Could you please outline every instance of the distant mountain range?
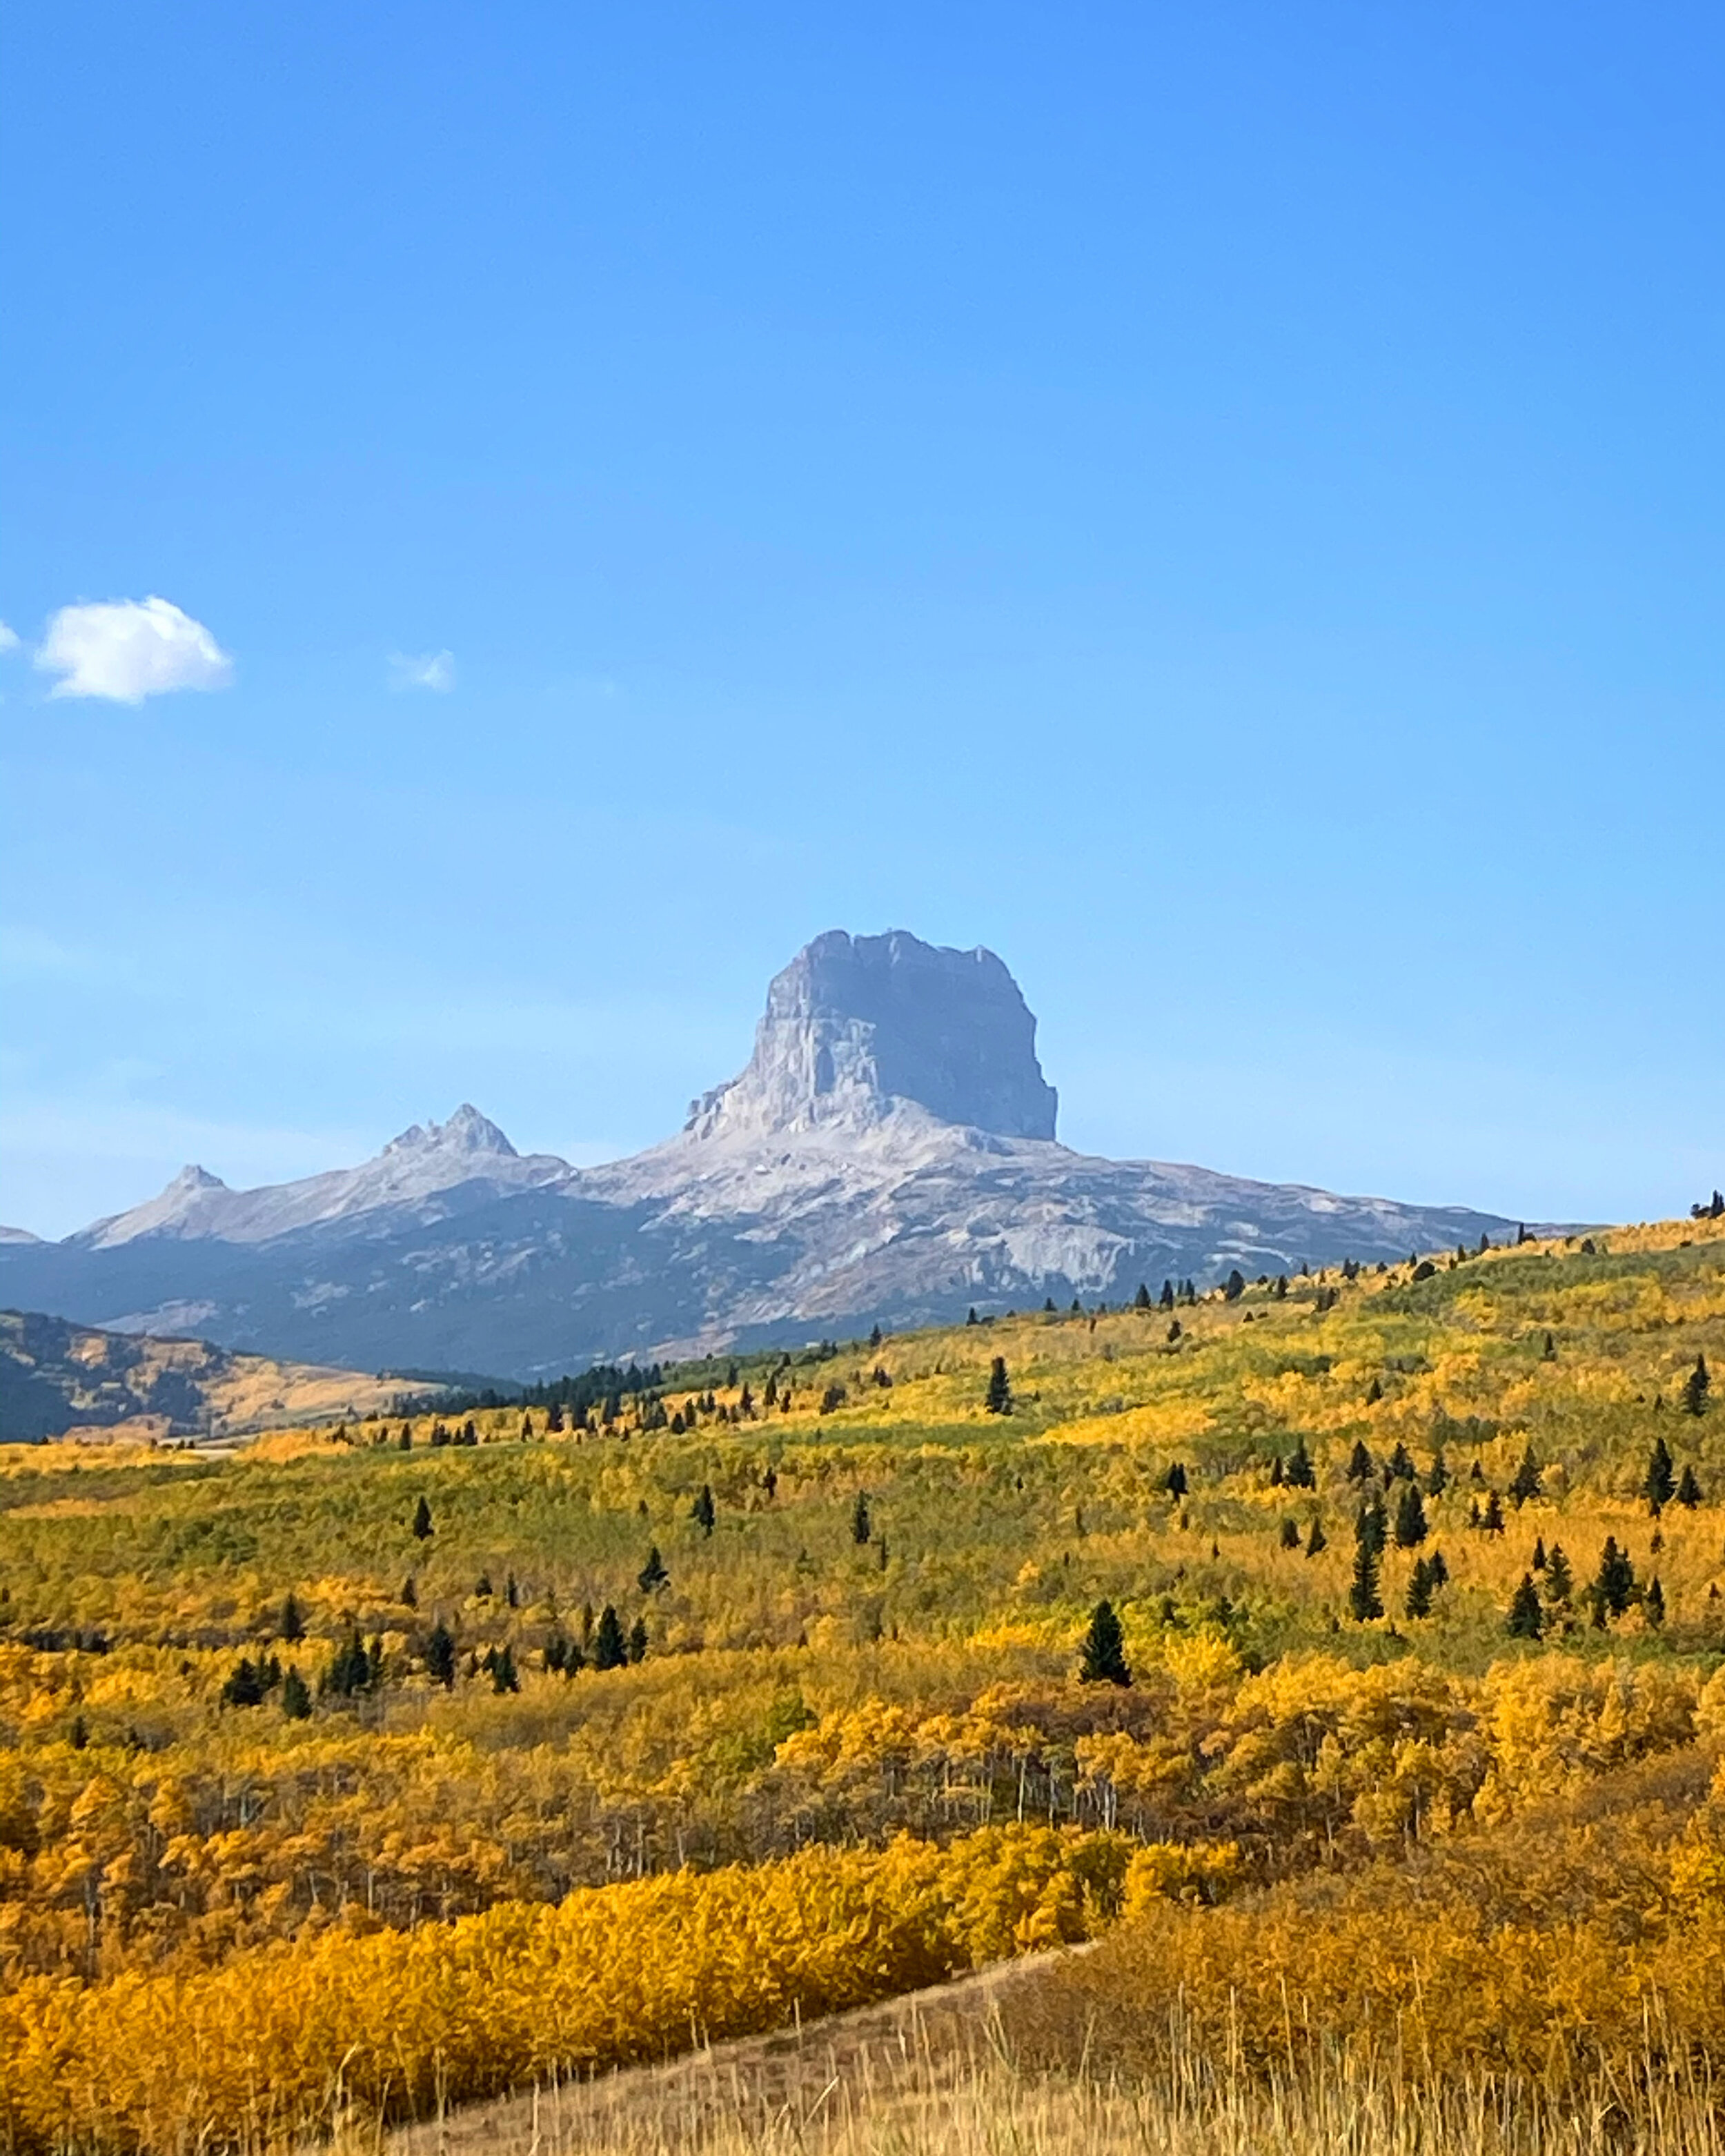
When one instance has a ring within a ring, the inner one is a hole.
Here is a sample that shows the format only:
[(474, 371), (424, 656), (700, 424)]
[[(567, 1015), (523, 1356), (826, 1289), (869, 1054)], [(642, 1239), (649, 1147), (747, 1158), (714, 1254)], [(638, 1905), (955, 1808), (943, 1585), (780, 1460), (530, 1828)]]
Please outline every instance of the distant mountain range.
[(0, 1229), (0, 1301), (126, 1332), (193, 1332), (229, 1348), (372, 1369), (460, 1369), (529, 1379), (617, 1356), (681, 1353), (931, 1322), (1051, 1297), (1119, 1297), (1168, 1277), (1196, 1281), (1399, 1257), (1515, 1233), (1506, 1217), (1247, 1181), (1195, 1168), (1081, 1156), (1055, 1140), (1057, 1097), (1036, 1060), (1035, 1022), (1009, 972), (993, 952), (932, 947), (901, 932), (870, 937), (832, 932), (814, 940), (772, 982), (751, 1061), (738, 1078), (694, 1101), (682, 1132), (641, 1155), (595, 1169), (516, 1152), (497, 1127), (468, 1105), (440, 1125), (413, 1126), (362, 1166), (246, 1192), (188, 1166), (155, 1199), (54, 1243)]

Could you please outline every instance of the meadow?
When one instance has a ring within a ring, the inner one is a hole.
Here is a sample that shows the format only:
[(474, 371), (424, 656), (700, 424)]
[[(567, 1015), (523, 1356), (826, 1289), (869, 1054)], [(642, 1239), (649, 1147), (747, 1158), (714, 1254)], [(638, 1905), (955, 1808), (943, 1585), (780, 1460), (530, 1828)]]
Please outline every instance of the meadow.
[(1281, 2090), (1319, 2119), (1336, 2087), (1418, 2091), (1429, 2104), (1617, 2102), (1641, 2119), (1679, 2100), (1703, 2133), (1725, 2020), (1725, 1222), (1704, 1219), (1192, 1293), (1154, 1281), (1127, 1307), (1029, 1312), (944, 1330), (668, 1369), (655, 1387), (280, 1432), (233, 1453), (48, 1445), (0, 1455), (0, 2118), (18, 2150), (270, 2147), (647, 2060), (914, 1990), (1012, 1955), (1093, 1941), (1004, 2009), (1003, 2043), (1028, 2072), (1104, 2074), (1047, 2102), (1106, 2107), (1122, 2089), (1222, 2088), (1241, 2117)]

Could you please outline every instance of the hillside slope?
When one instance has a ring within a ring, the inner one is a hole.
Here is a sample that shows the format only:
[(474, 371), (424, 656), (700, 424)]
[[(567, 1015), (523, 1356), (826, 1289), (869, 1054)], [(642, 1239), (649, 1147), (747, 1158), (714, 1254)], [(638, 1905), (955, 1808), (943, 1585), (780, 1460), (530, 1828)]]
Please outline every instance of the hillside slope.
[(0, 1310), (0, 1443), (33, 1442), (73, 1434), (120, 1440), (189, 1435), (232, 1436), (302, 1422), (317, 1416), (357, 1418), (386, 1407), (403, 1386), (357, 1373), (230, 1353), (201, 1341), (113, 1334), (37, 1313)]

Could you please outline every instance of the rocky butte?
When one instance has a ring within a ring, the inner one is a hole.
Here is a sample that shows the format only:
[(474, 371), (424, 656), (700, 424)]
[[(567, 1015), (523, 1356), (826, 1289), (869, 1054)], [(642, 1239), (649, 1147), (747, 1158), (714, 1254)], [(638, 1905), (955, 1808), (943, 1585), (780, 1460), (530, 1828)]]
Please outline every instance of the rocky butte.
[(1515, 1232), (1504, 1217), (1243, 1180), (1197, 1168), (1081, 1156), (1055, 1138), (1057, 1097), (1035, 1055), (1035, 1021), (1009, 971), (992, 952), (934, 947), (903, 932), (861, 937), (835, 930), (815, 938), (772, 983), (747, 1067), (693, 1103), (683, 1131), (644, 1154), (583, 1171), (549, 1155), (519, 1156), (496, 1126), (465, 1105), (442, 1125), (414, 1126), (362, 1166), (254, 1191), (234, 1191), (201, 1168), (187, 1168), (154, 1200), (54, 1244), (0, 1234), (0, 1301), (120, 1331), (193, 1331), (225, 1347), (348, 1367), (531, 1378), (606, 1358), (851, 1334), (1076, 1296), (1115, 1300), (1163, 1281), (1394, 1259)]

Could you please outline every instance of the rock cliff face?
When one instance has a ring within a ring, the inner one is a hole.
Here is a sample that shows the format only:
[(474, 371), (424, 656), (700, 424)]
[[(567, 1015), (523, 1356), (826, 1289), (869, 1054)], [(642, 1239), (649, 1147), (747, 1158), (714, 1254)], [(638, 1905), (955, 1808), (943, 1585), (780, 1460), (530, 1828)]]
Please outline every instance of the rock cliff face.
[(0, 1301), (129, 1332), (194, 1327), (222, 1346), (350, 1367), (542, 1376), (592, 1360), (837, 1336), (1076, 1295), (1113, 1300), (1170, 1276), (1199, 1281), (1406, 1255), (1514, 1232), (1501, 1216), (1247, 1182), (1194, 1167), (1081, 1157), (1054, 1140), (1056, 1097), (1036, 1061), (1034, 1021), (1008, 969), (990, 952), (936, 949), (903, 932), (856, 938), (837, 931), (817, 938), (773, 980), (748, 1066), (694, 1105), (683, 1132), (634, 1158), (582, 1171), (549, 1156), (519, 1156), (495, 1126), (467, 1106), (441, 1126), (412, 1127), (370, 1163), (273, 1188), (234, 1192), (201, 1169), (185, 1171), (155, 1200), (57, 1244), (0, 1241)]
[(1009, 1137), (1053, 1140), (1058, 1096), (1044, 1079), (1034, 1047), (1035, 1022), (1009, 970), (992, 952), (931, 947), (902, 932), (859, 938), (833, 930), (812, 941), (771, 983), (751, 1062), (737, 1079), (692, 1102), (686, 1131), (696, 1137), (767, 1137), (819, 1129), (864, 1131), (911, 1103), (944, 1122)]

